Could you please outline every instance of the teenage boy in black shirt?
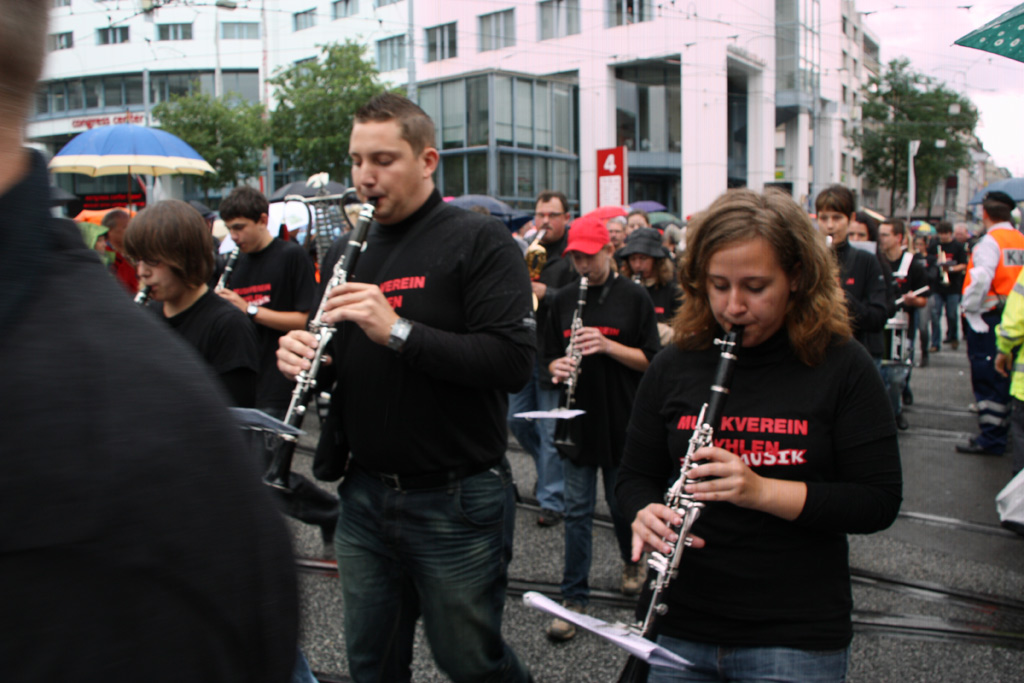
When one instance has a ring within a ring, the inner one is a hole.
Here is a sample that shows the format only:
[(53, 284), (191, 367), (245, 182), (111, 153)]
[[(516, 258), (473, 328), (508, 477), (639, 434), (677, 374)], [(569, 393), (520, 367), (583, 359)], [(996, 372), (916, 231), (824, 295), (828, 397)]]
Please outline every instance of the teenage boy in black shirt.
[[(571, 225), (566, 253), (571, 256), (576, 270), (589, 281), (581, 320), (583, 325), (572, 340), (583, 354), (575, 392), (575, 407), (587, 412), (566, 425), (577, 448), (561, 449), (565, 481), (565, 564), (561, 589), (564, 606), (582, 613), (589, 599), (588, 577), (592, 553), (592, 519), (596, 498), (597, 473), (600, 469), (624, 567), (622, 589), (626, 594), (639, 594), (643, 579), (641, 564), (630, 562), (630, 524), (620, 513), (613, 491), (632, 403), (643, 372), (660, 347), (653, 303), (643, 287), (619, 275), (614, 266), (613, 250), (603, 220), (582, 217)], [(564, 383), (571, 373), (575, 362), (567, 355), (574, 313), (578, 308), (579, 282), (561, 288), (552, 301), (543, 346), (543, 358), (556, 383)], [(556, 617), (547, 628), (548, 637), (564, 641), (575, 636), (575, 625)]]
[(279, 418), (283, 417), (289, 405), (293, 386), (276, 369), (276, 353), (279, 338), (287, 331), (305, 329), (309, 312), (315, 305), (315, 278), (312, 264), (300, 246), (271, 236), (267, 225), (269, 205), (263, 194), (250, 186), (241, 186), (234, 189), (220, 205), (220, 214), (240, 252), (227, 287), (216, 292), (248, 316), (256, 324), (260, 340), (260, 376), (257, 391), (257, 408)]
[[(45, 55), (48, 2), (0, 0), (0, 195), (0, 290), (0, 394), (5, 400), (0, 415), (0, 495), (6, 520), (0, 527), (0, 657), (4, 681), (127, 681), (143, 676), (154, 682), (207, 681), (281, 682), (288, 679), (295, 661), (298, 611), (294, 565), (287, 533), (208, 373), (201, 371), (196, 353), (125, 296), (71, 222), (51, 217), (46, 162), (39, 153), (23, 148), (22, 137)], [(224, 482), (231, 483), (231, 496), (224, 496)]]
[(124, 238), (126, 252), (136, 263), (140, 283), (150, 288), (150, 298), (163, 304), (158, 314), (195, 348), (220, 379), (235, 406), (254, 407), (259, 366), (258, 343), (255, 328), (242, 313), (224, 299), (214, 294), (207, 284), (214, 267), (212, 237), (202, 217), (196, 209), (179, 200), (164, 200), (142, 210), (130, 223)]
[(853, 195), (848, 188), (840, 185), (832, 185), (821, 191), (815, 201), (818, 223), (823, 233), (831, 239), (832, 247), (839, 261), (840, 278), (855, 338), (864, 345), (879, 367), (884, 353), (884, 338), (882, 332), (889, 317), (889, 304), (885, 280), (877, 258), (866, 252), (851, 247), (847, 238), (850, 222), (856, 218)]
[[(433, 123), (419, 107), (401, 96), (386, 94), (375, 97), (357, 112), (350, 140), (353, 182), (362, 198), (376, 203), (375, 219), (364, 248), (345, 285), (332, 289), (322, 319), (339, 327), (330, 351), (338, 377), (314, 470), (320, 478), (336, 479), (348, 470), (340, 486), (340, 514), (335, 541), (345, 614), (345, 639), (351, 677), (356, 682), (409, 680), (415, 622), (420, 615), (438, 667), (453, 681), (527, 681), (529, 673), (500, 636), (514, 516), (513, 484), (505, 457), (507, 394), (521, 389), (530, 376), (535, 343), (530, 282), (521, 251), (500, 221), (444, 204), (431, 179), (438, 162)], [(290, 377), (309, 367), (317, 344), (310, 332), (294, 330), (280, 339), (279, 368)], [(336, 242), (325, 259), (324, 272), (331, 271), (344, 246)]]

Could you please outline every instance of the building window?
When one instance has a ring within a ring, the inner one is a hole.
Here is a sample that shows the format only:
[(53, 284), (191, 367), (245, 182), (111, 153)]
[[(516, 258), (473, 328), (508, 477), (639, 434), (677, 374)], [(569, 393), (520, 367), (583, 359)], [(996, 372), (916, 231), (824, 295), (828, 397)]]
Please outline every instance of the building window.
[(540, 15), (541, 40), (561, 37), (580, 33), (580, 21), (579, 0), (546, 0), (539, 3)]
[(378, 41), (378, 67), (381, 72), (385, 72), (406, 67), (405, 46), (405, 35), (385, 39)]
[(376, 7), (381, 7), (397, 3), (400, 0), (374, 0)]
[(71, 4), (71, 0), (52, 0), (52, 8), (69, 7)]
[(293, 30), (298, 31), (310, 28), (316, 25), (316, 21), (315, 8), (293, 14)]
[(49, 51), (54, 51), (67, 49), (71, 49), (74, 45), (72, 32), (65, 32), (63, 33), (49, 34), (47, 38)]
[(259, 22), (221, 22), (221, 38), (228, 40), (254, 40), (259, 39), (260, 27)]
[(627, 25), (652, 19), (651, 0), (608, 0), (608, 27)]
[(486, 51), (515, 46), (515, 29), (514, 10), (510, 9), (485, 15), (479, 16), (479, 51)]
[(101, 45), (127, 43), (129, 39), (129, 28), (126, 26), (113, 27), (101, 28), (97, 30), (97, 44)]
[(456, 22), (435, 27), (426, 29), (427, 56), (425, 61), (430, 62), (457, 57), (456, 28)]
[(182, 23), (178, 24), (157, 24), (157, 37), (159, 41), (171, 41), (192, 40), (192, 24), (188, 23)]
[(335, 0), (332, 4), (332, 19), (336, 19), (353, 16), (358, 13), (358, 0)]

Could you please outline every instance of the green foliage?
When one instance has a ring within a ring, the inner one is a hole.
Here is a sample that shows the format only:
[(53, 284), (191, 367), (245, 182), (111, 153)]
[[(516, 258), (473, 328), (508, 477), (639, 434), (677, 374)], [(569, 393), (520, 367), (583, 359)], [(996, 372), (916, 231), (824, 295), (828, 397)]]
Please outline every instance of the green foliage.
[(162, 128), (188, 142), (217, 172), (196, 177), (206, 194), (212, 189), (236, 185), (242, 180), (257, 175), (260, 170), (262, 150), (269, 142), (269, 125), (264, 116), (263, 104), (247, 102), (231, 95), (226, 98), (214, 98), (206, 94), (174, 97), (154, 107), (153, 114), (159, 121)]
[[(953, 175), (970, 164), (969, 148), (978, 117), (977, 111), (970, 100), (910, 68), (909, 59), (891, 60), (883, 74), (871, 77), (863, 92), (863, 128), (854, 135), (854, 141), (861, 149), (863, 158), (856, 168), (872, 185), (893, 190), (889, 213), (895, 213), (896, 193), (907, 194), (909, 142), (920, 139), (921, 144), (915, 160), (917, 195), (914, 202), (927, 204), (929, 208), (937, 185), (942, 179)], [(950, 114), (950, 105), (959, 105), (960, 113)], [(936, 148), (936, 140), (945, 140), (945, 148)]]
[(322, 54), (318, 59), (301, 62), (277, 73), (268, 81), (276, 87), (277, 107), (270, 116), (275, 154), (281, 158), (284, 167), (300, 169), (305, 176), (326, 171), (334, 181), (343, 181), (349, 174), (348, 145), (355, 111), (374, 96), (389, 89), (380, 82), (377, 68), (365, 58), (365, 47), (349, 40), (342, 44), (321, 45)]

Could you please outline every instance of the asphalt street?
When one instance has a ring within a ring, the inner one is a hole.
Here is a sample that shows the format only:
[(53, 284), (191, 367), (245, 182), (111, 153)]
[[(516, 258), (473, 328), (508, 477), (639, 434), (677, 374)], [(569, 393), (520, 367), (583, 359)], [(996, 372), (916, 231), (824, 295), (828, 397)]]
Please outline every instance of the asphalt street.
[[(911, 383), (916, 401), (905, 409), (911, 428), (899, 435), (904, 475), (904, 500), (900, 517), (889, 530), (874, 535), (850, 537), (851, 564), (854, 569), (855, 629), (848, 680), (857, 683), (880, 681), (1020, 681), (1024, 676), (1024, 539), (999, 527), (993, 497), (1010, 480), (1010, 457), (958, 455), (953, 446), (975, 432), (976, 420), (968, 407), (972, 400), (965, 347), (953, 352), (948, 346), (933, 355), (928, 367), (914, 369)], [(548, 616), (523, 605), (519, 594), (509, 594), (504, 621), (505, 637), (539, 682), (575, 683), (615, 681), (626, 655), (595, 636), (585, 633), (566, 643), (552, 643), (543, 635)], [(557, 586), (562, 575), (563, 527), (543, 528), (536, 525), (537, 509), (530, 501), (535, 477), (532, 461), (512, 440), (508, 453), (524, 503), (518, 506), (514, 557), (509, 570), (515, 588), (530, 581)], [(340, 589), (336, 578), (320, 572), (300, 572), (303, 601), (302, 649), (324, 681), (347, 680)], [(590, 579), (596, 593), (607, 598), (592, 604), (591, 614), (610, 622), (630, 620), (632, 611), (616, 593), (622, 567), (609, 525), (595, 524), (595, 559)], [(306, 558), (324, 557), (318, 531), (291, 520), (297, 555)], [(413, 680), (426, 682), (447, 680), (435, 667), (422, 633), (418, 635)], [(301, 453), (296, 459), (296, 470), (308, 472), (311, 458)], [(317, 434), (307, 419), (305, 445), (312, 445)], [(602, 500), (598, 514), (608, 515)]]

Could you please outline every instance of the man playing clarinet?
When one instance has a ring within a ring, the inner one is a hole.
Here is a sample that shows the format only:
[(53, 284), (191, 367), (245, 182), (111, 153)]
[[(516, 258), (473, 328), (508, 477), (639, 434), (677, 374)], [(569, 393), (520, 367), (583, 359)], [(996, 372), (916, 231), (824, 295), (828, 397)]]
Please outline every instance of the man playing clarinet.
[[(415, 623), (420, 616), (438, 666), (453, 681), (528, 681), (529, 673), (500, 635), (514, 515), (513, 484), (505, 457), (507, 394), (521, 389), (531, 375), (535, 342), (530, 281), (520, 250), (500, 221), (444, 204), (431, 179), (439, 159), (433, 122), (419, 107), (401, 96), (386, 94), (374, 98), (357, 112), (350, 140), (353, 182), (363, 201), (376, 201), (376, 214), (363, 251), (344, 284), (332, 289), (323, 308), (323, 322), (339, 325), (330, 349), (338, 379), (314, 470), (322, 478), (335, 479), (346, 474), (339, 488), (340, 513), (335, 542), (344, 601), (346, 645), (351, 677), (357, 681), (409, 681)], [(281, 338), (278, 367), (291, 378), (311, 366), (318, 343), (308, 331), (293, 331)], [(332, 269), (344, 246), (339, 241), (328, 253), (324, 269)]]

